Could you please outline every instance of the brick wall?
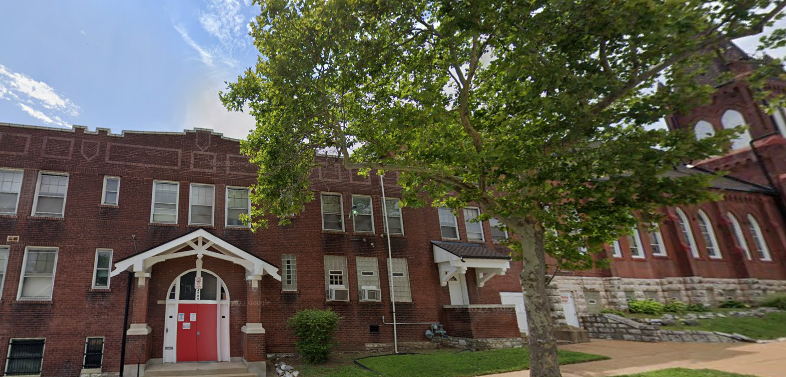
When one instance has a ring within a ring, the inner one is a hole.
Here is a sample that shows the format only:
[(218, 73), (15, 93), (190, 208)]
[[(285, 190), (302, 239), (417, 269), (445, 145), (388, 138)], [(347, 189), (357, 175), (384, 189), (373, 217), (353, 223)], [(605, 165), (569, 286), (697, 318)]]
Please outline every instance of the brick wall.
[(444, 327), (450, 337), (470, 338), (516, 338), (520, 337), (520, 333), (516, 317), (515, 308), (511, 306), (493, 305), (471, 305), (469, 306), (453, 306), (444, 308), (445, 318)]

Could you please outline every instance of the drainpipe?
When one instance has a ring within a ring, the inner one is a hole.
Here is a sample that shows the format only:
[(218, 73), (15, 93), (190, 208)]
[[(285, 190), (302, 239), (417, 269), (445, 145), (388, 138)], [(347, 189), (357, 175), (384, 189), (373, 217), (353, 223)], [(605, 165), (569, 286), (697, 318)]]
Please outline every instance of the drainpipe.
[[(129, 315), (129, 307), (130, 299), (131, 287), (133, 283), (133, 276), (131, 271), (127, 272), (128, 277), (126, 297), (124, 318), (122, 336), (121, 345), (120, 364), (120, 368), (119, 377), (123, 377), (124, 373), (124, 362), (126, 350), (127, 332), (128, 321)], [(133, 245), (136, 254), (137, 250), (136, 244), (135, 235), (132, 235)]]
[(384, 175), (379, 174), (382, 193), (383, 220), (385, 228), (385, 232), (387, 237), (388, 257), (388, 269), (389, 285), (390, 297), (392, 308), (393, 325), (394, 345), (394, 353), (398, 354), (397, 333), (396, 306), (394, 296), (393, 278), (392, 265), (393, 265), (392, 260), (391, 241), (390, 237), (389, 226), (387, 219), (387, 212), (386, 199), (383, 179)]

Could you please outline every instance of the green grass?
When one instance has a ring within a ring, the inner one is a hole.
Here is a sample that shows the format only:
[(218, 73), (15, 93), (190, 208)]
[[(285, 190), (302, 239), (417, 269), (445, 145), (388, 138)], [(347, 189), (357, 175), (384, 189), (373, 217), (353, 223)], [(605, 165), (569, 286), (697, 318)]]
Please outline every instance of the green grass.
[(632, 375), (618, 376), (619, 377), (753, 377), (755, 376), (737, 374), (704, 369), (699, 370), (695, 370), (679, 368), (671, 368), (673, 369), (668, 369), (644, 373)]
[[(354, 365), (338, 365), (316, 366), (302, 365), (297, 367), (303, 377), (321, 376), (336, 377), (368, 377), (380, 375), (386, 377), (432, 376), (437, 377), (454, 377), (471, 376), (520, 370), (529, 368), (529, 357), (528, 350), (524, 348), (471, 352), (459, 352), (455, 350), (440, 350), (426, 353), (407, 355), (393, 355), (370, 357), (359, 360), (359, 362), (378, 373), (372, 373)], [(567, 351), (560, 351), (560, 361), (561, 365), (608, 359), (608, 357)]]
[(756, 339), (774, 339), (782, 337), (786, 337), (786, 313), (781, 312), (777, 313), (770, 313), (761, 318), (757, 317), (731, 317), (707, 319), (699, 319), (700, 326), (691, 326), (679, 325), (662, 327), (665, 329), (672, 330), (685, 330), (716, 331), (726, 333), (738, 333)]

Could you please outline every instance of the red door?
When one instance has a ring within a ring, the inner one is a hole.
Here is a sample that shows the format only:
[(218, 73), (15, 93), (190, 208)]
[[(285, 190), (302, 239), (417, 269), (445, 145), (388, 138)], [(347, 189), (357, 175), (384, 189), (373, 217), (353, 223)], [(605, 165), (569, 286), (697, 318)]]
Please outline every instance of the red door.
[(200, 361), (217, 361), (217, 304), (178, 304), (178, 311), (177, 334), (177, 362)]

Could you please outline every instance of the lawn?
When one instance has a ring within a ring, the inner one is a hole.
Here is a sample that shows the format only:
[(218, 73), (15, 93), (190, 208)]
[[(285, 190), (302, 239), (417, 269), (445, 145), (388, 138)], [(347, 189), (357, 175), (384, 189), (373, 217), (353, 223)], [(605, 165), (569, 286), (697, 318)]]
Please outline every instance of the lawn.
[(672, 330), (687, 330), (716, 331), (730, 334), (735, 333), (741, 334), (756, 339), (774, 339), (782, 337), (786, 337), (786, 313), (782, 312), (770, 313), (761, 318), (757, 317), (731, 317), (707, 319), (699, 319), (700, 326), (691, 326), (679, 325), (662, 327), (665, 329)]
[[(362, 358), (358, 362), (377, 373), (370, 372), (355, 365), (337, 365), (317, 366), (301, 365), (296, 368), (301, 371), (301, 376), (308, 377), (317, 376), (342, 377), (389, 376), (387, 377), (408, 376), (461, 377), (506, 372), (529, 368), (529, 357), (528, 350), (524, 348), (517, 348), (471, 352), (461, 352), (454, 350), (441, 350), (424, 353), (391, 355)], [(565, 351), (560, 351), (560, 364), (569, 364), (608, 359), (604, 356)]]
[(673, 369), (668, 369), (644, 373), (632, 375), (618, 376), (619, 377), (753, 377), (755, 376), (737, 374), (704, 369), (700, 370), (696, 370), (677, 368), (671, 368)]

